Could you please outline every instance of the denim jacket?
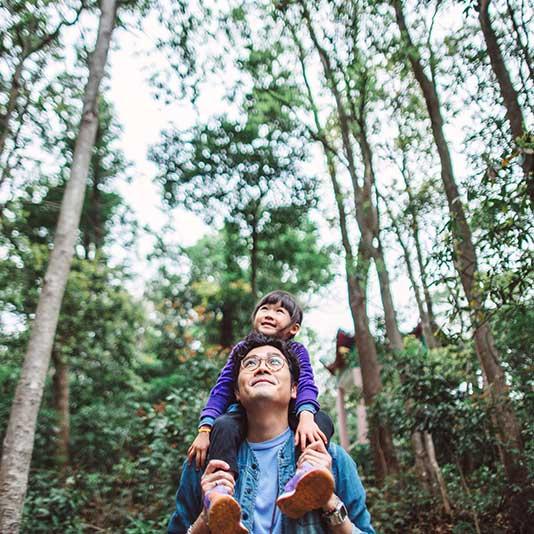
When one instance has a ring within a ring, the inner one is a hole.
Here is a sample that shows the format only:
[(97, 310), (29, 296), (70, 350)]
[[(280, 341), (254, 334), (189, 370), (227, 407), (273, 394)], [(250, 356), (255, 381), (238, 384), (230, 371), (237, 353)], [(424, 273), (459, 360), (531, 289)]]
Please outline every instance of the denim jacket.
[[(353, 524), (353, 534), (366, 533), (375, 534), (370, 522), (370, 516), (365, 503), (365, 492), (358, 475), (355, 463), (341, 447), (331, 444), (328, 451), (332, 457), (332, 468), (335, 481), (335, 493), (346, 506), (349, 518)], [(168, 534), (185, 534), (190, 525), (197, 519), (202, 509), (202, 500), (200, 482), (201, 473), (185, 461), (180, 483), (176, 496), (176, 509), (172, 515), (168, 527)], [(238, 455), (239, 475), (235, 488), (235, 497), (241, 504), (243, 524), (253, 533), (253, 524), (254, 508), (259, 476), (258, 463), (253, 452), (245, 441), (240, 447)], [(319, 511), (311, 511), (296, 521), (282, 516), (282, 534), (325, 534), (329, 531), (324, 525)], [(294, 437), (293, 432), (278, 454), (278, 466), (279, 494), (283, 493), (283, 487), (295, 472), (295, 456)]]

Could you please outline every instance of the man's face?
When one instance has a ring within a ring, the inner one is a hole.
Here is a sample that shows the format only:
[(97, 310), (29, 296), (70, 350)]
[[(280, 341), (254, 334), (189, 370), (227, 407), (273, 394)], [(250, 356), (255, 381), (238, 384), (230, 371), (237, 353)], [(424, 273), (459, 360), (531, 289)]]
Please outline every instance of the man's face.
[[(286, 358), (277, 348), (266, 345), (251, 350), (242, 361), (237, 381), (236, 397), (246, 409), (255, 402), (267, 400), (287, 408), (291, 399), (296, 397), (296, 384), (291, 385), (291, 375)], [(268, 365), (270, 359), (271, 366), (276, 368), (276, 362), (282, 360), (282, 366), (277, 370), (270, 369)], [(255, 359), (260, 365), (255, 369), (250, 363)]]
[(291, 322), (291, 317), (288, 311), (279, 302), (274, 304), (263, 304), (258, 310), (254, 318), (253, 329), (265, 335), (283, 339), (287, 339), (295, 335), (300, 330), (300, 325)]

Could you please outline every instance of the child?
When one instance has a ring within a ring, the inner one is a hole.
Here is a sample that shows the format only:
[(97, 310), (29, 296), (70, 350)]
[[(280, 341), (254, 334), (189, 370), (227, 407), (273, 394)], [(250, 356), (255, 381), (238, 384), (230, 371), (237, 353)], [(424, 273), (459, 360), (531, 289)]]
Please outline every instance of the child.
[[(237, 452), (246, 433), (246, 420), (238, 406), (234, 394), (233, 363), (235, 350), (239, 343), (232, 351), (211, 392), (208, 400), (201, 414), (198, 434), (188, 451), (189, 462), (195, 461), (198, 468), (204, 465), (206, 460), (216, 459), (225, 461), (237, 479), (238, 469), (236, 462)], [(307, 349), (299, 342), (289, 341), (290, 348), (299, 361), (300, 369), (294, 413), (290, 414), (290, 425), (295, 431), (295, 445), (302, 450), (310, 443), (321, 440), (327, 444), (333, 433), (333, 424), (328, 415), (321, 411), (317, 400), (318, 389), (315, 383), (310, 359)], [(277, 290), (266, 295), (257, 304), (252, 315), (252, 328), (265, 335), (291, 341), (299, 331), (302, 323), (303, 312), (293, 296), (285, 291)], [(281, 510), (288, 515), (293, 515), (295, 507), (300, 508), (300, 503), (291, 502), (295, 492), (293, 480), (292, 490), (288, 495), (284, 494), (278, 501)], [(208, 508), (211, 502), (207, 499)]]

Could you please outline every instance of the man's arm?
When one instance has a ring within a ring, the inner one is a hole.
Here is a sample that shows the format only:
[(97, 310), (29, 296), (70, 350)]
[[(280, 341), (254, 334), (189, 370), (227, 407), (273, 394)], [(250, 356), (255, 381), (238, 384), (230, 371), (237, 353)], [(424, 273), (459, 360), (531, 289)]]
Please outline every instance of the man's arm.
[(330, 527), (332, 533), (357, 532), (363, 532), (369, 534), (376, 534), (371, 524), (371, 518), (366, 505), (366, 498), (364, 489), (358, 474), (356, 464), (344, 449), (336, 445), (331, 445), (331, 449), (333, 460), (333, 471), (336, 484), (336, 494), (346, 507), (350, 521), (358, 530), (333, 530), (337, 527)]
[(355, 464), (345, 451), (336, 446), (331, 446), (333, 456), (327, 451), (322, 441), (317, 441), (305, 449), (299, 459), (298, 465), (308, 461), (313, 465), (331, 470), (333, 473), (336, 485), (335, 492), (323, 508), (323, 513), (328, 514), (337, 508), (338, 503), (342, 502), (348, 511), (347, 516), (339, 525), (328, 525), (328, 530), (333, 534), (358, 534), (362, 533), (375, 534), (370, 522), (370, 517), (365, 504), (365, 492), (359, 478)]
[(192, 466), (187, 461), (183, 464), (180, 482), (176, 495), (176, 508), (170, 519), (167, 529), (168, 534), (186, 534), (189, 528), (198, 518), (202, 510), (202, 504), (200, 482), (200, 477), (201, 473)]
[(211, 490), (217, 485), (224, 485), (232, 495), (234, 491), (235, 481), (229, 470), (229, 466), (226, 462), (219, 460), (211, 460), (202, 475), (186, 461), (184, 464), (179, 487), (176, 496), (176, 508), (170, 519), (167, 530), (168, 534), (210, 534), (205, 511), (203, 510), (204, 494)]

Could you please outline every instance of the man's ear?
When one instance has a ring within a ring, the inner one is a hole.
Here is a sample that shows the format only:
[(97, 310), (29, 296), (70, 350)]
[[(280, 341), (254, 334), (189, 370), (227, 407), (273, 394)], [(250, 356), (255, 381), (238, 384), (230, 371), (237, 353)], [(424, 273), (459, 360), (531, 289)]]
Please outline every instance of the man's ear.
[(293, 383), (291, 386), (291, 397), (292, 399), (296, 399), (297, 395), (297, 383)]
[(239, 391), (237, 387), (234, 390), (234, 394), (237, 401), (240, 401)]

